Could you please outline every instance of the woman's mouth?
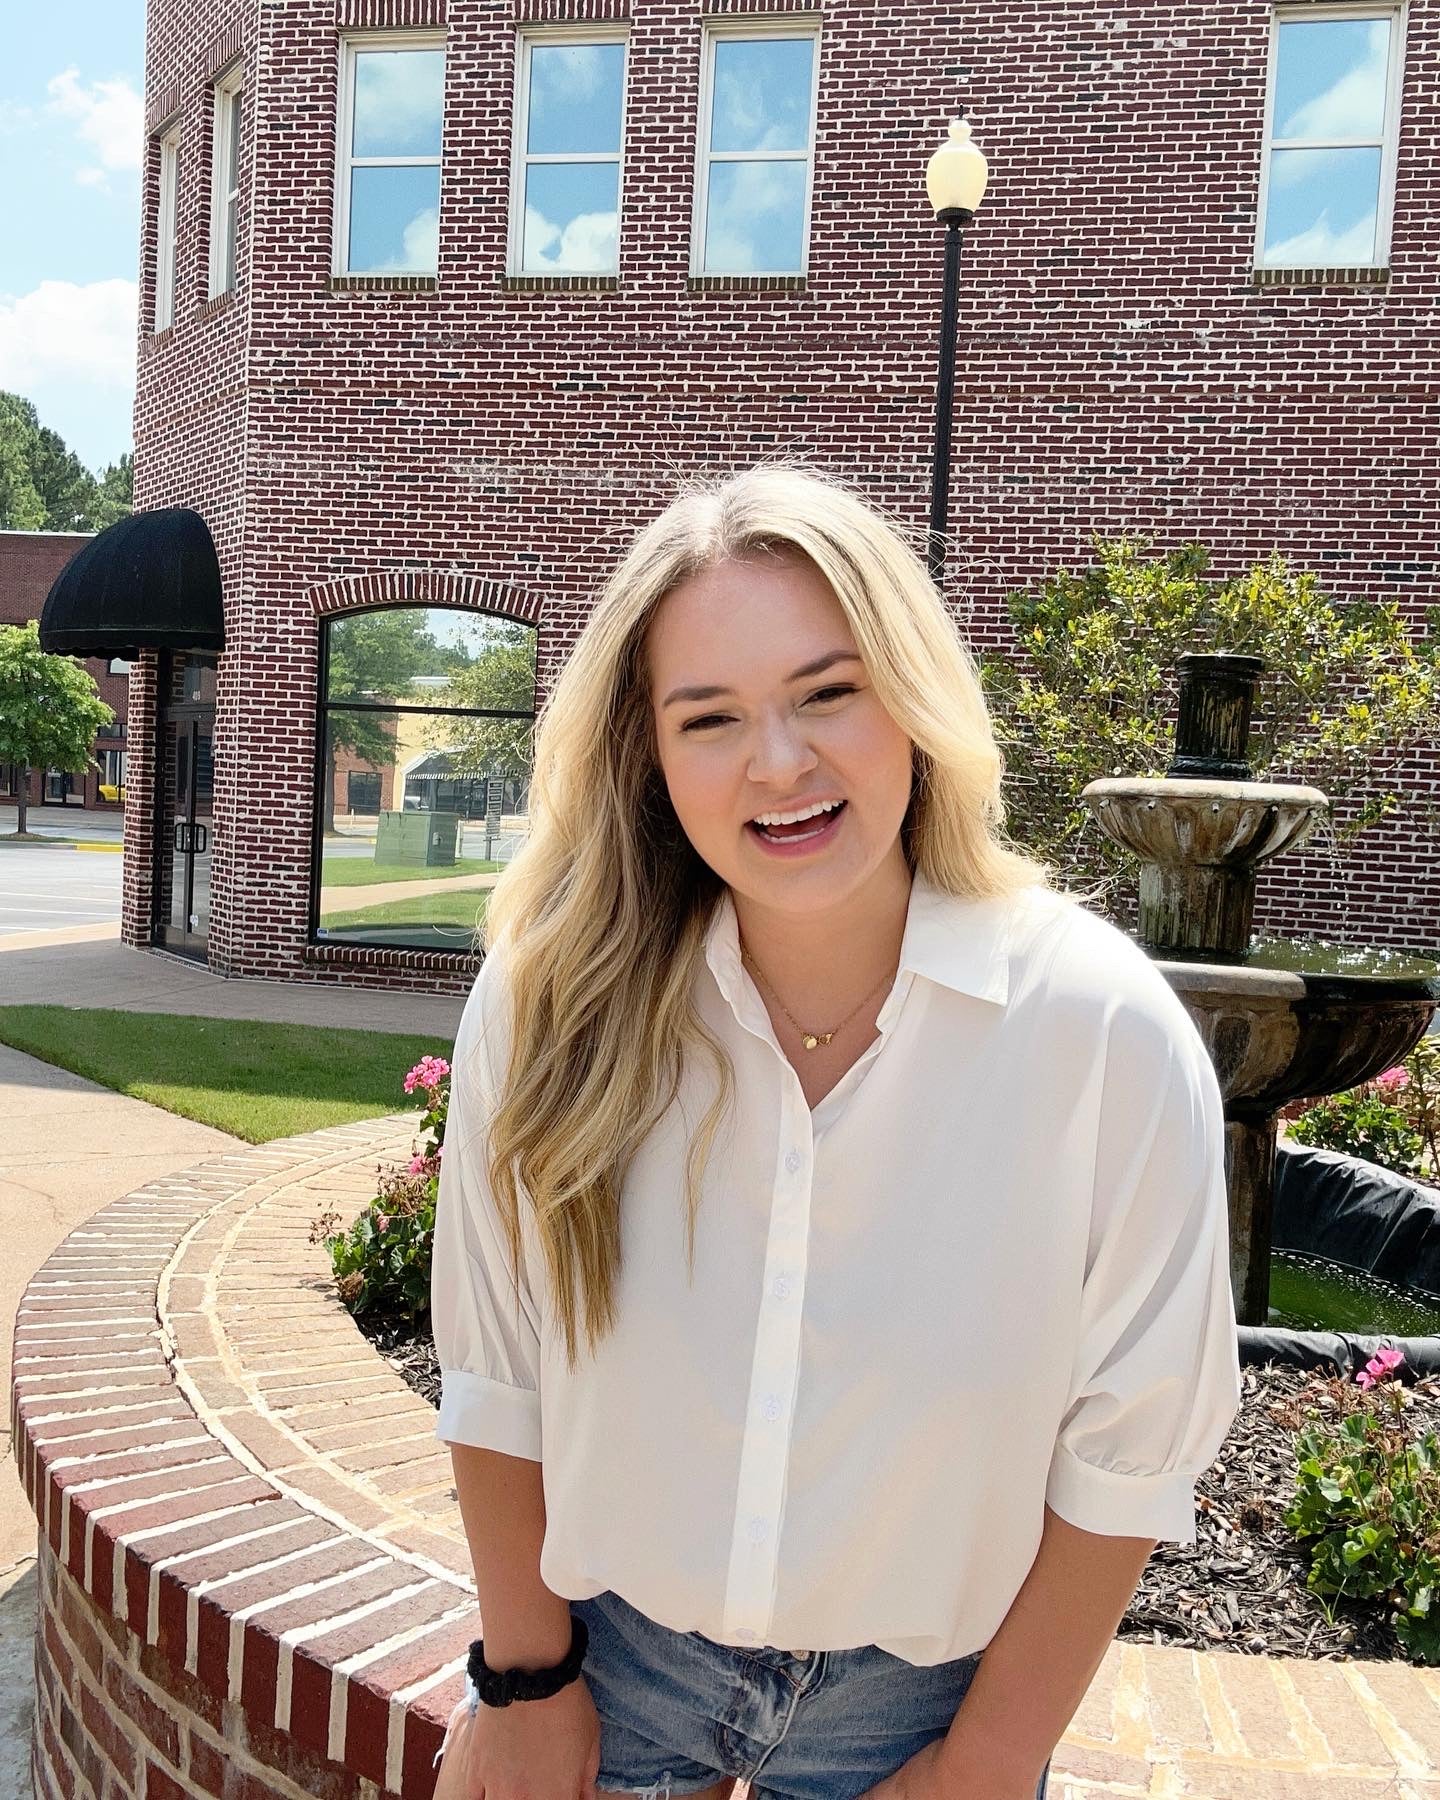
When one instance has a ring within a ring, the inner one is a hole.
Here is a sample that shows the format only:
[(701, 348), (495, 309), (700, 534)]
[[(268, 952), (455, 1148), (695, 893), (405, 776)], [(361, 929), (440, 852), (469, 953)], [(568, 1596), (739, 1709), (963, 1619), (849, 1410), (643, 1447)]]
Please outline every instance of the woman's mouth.
[(848, 803), (843, 800), (827, 813), (816, 815), (791, 825), (763, 826), (753, 820), (748, 822), (747, 831), (769, 853), (783, 856), (810, 853), (825, 846), (834, 838)]

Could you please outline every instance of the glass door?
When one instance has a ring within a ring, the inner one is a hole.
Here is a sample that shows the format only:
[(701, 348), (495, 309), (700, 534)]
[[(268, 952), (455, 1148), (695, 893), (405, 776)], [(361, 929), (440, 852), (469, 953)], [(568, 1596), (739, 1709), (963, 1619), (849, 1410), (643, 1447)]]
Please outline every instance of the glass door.
[(163, 680), (158, 749), (158, 806), (155, 881), (155, 943), (204, 961), (208, 934), (213, 817), (214, 663), (175, 655)]

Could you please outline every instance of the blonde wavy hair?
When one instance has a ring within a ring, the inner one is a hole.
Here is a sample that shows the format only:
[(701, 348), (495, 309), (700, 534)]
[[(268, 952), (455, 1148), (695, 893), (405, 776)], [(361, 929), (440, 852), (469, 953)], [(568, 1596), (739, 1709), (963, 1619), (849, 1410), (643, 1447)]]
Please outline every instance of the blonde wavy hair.
[(536, 719), (528, 842), (497, 878), (479, 941), (503, 947), (511, 1049), (490, 1123), (490, 1178), (519, 1283), (521, 1190), (529, 1196), (572, 1369), (576, 1362), (580, 1292), (590, 1350), (614, 1325), (622, 1181), (635, 1152), (676, 1097), (687, 1058), (702, 1057), (714, 1068), (717, 1093), (688, 1145), (686, 1188), (691, 1275), (700, 1181), (719, 1125), (733, 1098), (733, 1071), (724, 1049), (694, 1011), (692, 986), (722, 882), (692, 849), (669, 802), (657, 752), (645, 654), (646, 631), (664, 596), (690, 575), (716, 562), (769, 552), (801, 553), (824, 574), (839, 601), (880, 702), (913, 741), (914, 780), (901, 835), (910, 869), (956, 895), (998, 897), (1050, 882), (1051, 870), (1005, 838), (1001, 759), (973, 659), (905, 531), (840, 480), (790, 463), (772, 462), (724, 477), (693, 477), (638, 534), (604, 586), (597, 604)]

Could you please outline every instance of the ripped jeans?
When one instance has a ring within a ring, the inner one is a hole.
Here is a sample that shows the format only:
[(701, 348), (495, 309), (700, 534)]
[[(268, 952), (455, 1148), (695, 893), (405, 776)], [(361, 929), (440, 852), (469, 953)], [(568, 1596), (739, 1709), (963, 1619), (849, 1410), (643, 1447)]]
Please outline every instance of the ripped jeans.
[[(589, 1644), (582, 1672), (601, 1720), (601, 1752), (596, 1788), (648, 1800), (679, 1800), (729, 1777), (750, 1783), (750, 1800), (855, 1800), (948, 1731), (984, 1652), (930, 1666), (915, 1666), (875, 1646), (808, 1652), (722, 1645), (698, 1633), (678, 1633), (649, 1619), (611, 1591), (569, 1603), (589, 1628)], [(467, 1695), (451, 1719), (479, 1703), (467, 1679)], [(1047, 1800), (1048, 1762), (1034, 1800)]]

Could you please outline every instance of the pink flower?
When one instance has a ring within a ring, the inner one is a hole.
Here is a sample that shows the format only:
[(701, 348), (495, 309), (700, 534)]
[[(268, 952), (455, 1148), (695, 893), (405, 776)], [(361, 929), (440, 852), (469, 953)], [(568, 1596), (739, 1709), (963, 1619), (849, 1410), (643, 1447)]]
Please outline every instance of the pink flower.
[(1409, 1074), (1403, 1066), (1396, 1065), (1376, 1077), (1376, 1085), (1387, 1092), (1397, 1091), (1408, 1086), (1410, 1079)]
[(378, 1231), (383, 1233), (388, 1227), (391, 1221), (391, 1215), (387, 1215), (382, 1212), (378, 1212), (375, 1216), (376, 1227)]
[(413, 1175), (421, 1173), (424, 1169), (425, 1165), (425, 1158), (418, 1154), (413, 1156), (408, 1168), (408, 1172)]
[(1365, 1369), (1356, 1375), (1356, 1383), (1363, 1389), (1368, 1389), (1405, 1361), (1402, 1353), (1390, 1347), (1379, 1349), (1366, 1365)]
[(443, 1058), (427, 1055), (407, 1073), (403, 1085), (405, 1094), (411, 1094), (417, 1086), (430, 1090), (435, 1088), (450, 1072), (451, 1065)]

